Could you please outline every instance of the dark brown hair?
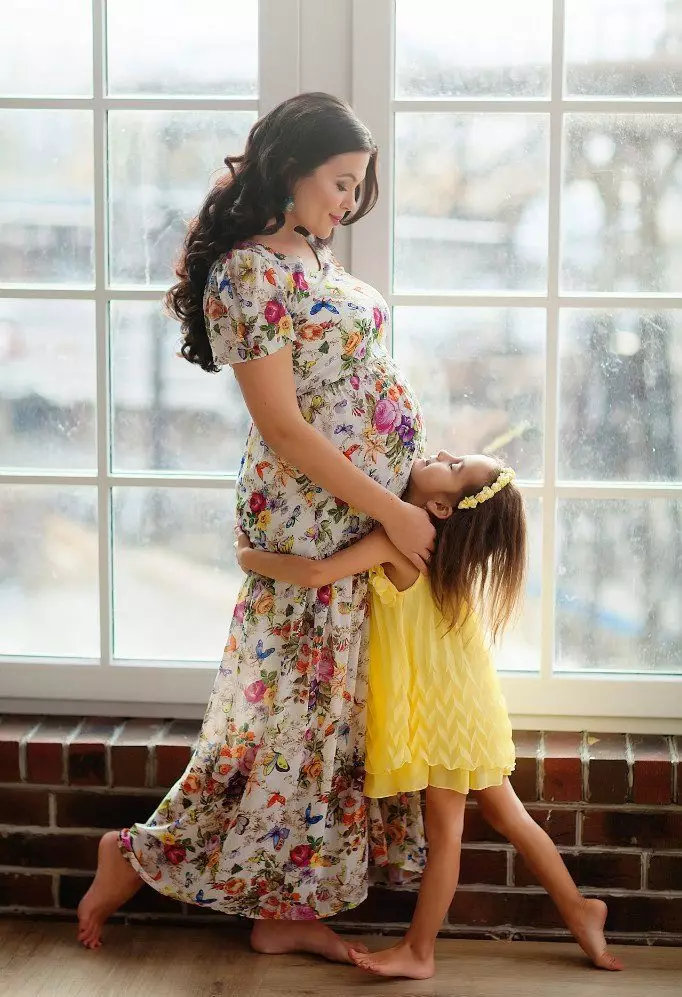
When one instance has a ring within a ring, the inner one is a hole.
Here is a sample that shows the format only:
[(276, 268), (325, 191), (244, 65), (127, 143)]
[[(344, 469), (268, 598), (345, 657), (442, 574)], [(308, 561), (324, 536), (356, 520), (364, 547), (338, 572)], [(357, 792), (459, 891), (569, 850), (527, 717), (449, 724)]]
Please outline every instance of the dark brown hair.
[(218, 181), (207, 196), (198, 214), (190, 223), (176, 271), (178, 282), (166, 293), (166, 309), (181, 322), (184, 336), (181, 352), (186, 359), (208, 371), (216, 371), (205, 323), (203, 297), (210, 269), (216, 260), (225, 255), (238, 243), (262, 234), (271, 234), (283, 227), (285, 204), (295, 184), (335, 156), (351, 152), (369, 152), (370, 159), (365, 178), (357, 191), (357, 209), (341, 223), (351, 224), (369, 212), (379, 196), (376, 169), (377, 149), (368, 130), (359, 120), (346, 102), (325, 93), (304, 93), (285, 101), (256, 122), (249, 135), (243, 155), (225, 158), (229, 173)]
[[(431, 516), (437, 533), (435, 554), (429, 566), (429, 578), (434, 598), (449, 628), (461, 629), (472, 611), (479, 613), (494, 642), (517, 614), (524, 586), (527, 555), (527, 531), (525, 509), (521, 493), (513, 480), (492, 498), (472, 509), (457, 509), (456, 504), (464, 495), (457, 497), (451, 516), (444, 520)], [(503, 466), (502, 462), (487, 483), (492, 485)]]

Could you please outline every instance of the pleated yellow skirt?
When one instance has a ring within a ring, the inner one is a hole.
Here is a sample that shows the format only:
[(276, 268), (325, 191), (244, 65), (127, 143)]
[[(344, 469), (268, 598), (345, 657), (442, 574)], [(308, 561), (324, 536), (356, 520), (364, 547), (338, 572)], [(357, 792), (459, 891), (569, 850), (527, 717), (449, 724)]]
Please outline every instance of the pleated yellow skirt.
[(460, 629), (447, 632), (431, 593), (428, 579), (422, 574), (410, 588), (402, 592), (396, 589), (380, 567), (371, 572), (370, 656), (365, 791), (367, 797), (380, 798), (423, 789), (430, 785), (463, 793), (498, 785), (514, 770), (515, 758), (512, 730), (500, 684), (479, 619), (472, 613)]

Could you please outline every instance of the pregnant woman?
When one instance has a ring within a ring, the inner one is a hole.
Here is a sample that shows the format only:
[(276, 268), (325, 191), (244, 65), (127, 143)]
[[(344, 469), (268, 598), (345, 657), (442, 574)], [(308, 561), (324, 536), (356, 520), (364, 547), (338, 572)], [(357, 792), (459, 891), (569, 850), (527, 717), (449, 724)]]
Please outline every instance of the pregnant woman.
[[(325, 94), (303, 94), (284, 103), (255, 123), (242, 156), (226, 160), (230, 173), (214, 187), (189, 231), (168, 304), (183, 324), (185, 358), (210, 372), (231, 365), (253, 420), (237, 484), (237, 520), (256, 548), (322, 559), (359, 539), (380, 521), (393, 543), (423, 571), (435, 534), (425, 510), (400, 501), (414, 461), (424, 449), (419, 403), (383, 345), (389, 312), (379, 293), (341, 268), (327, 246), (335, 226), (362, 218), (377, 200), (376, 149), (370, 135), (345, 103)], [(368, 857), (415, 871), (422, 865), (423, 843), (418, 796), (386, 801), (370, 815), (363, 794), (367, 680), (367, 577), (350, 577), (313, 591), (251, 574), (241, 590), (196, 751), (186, 771), (147, 822), (103, 837), (97, 877), (80, 905), (80, 940), (91, 949), (99, 946), (103, 921), (144, 882), (177, 900), (253, 919), (252, 945), (259, 952), (310, 951), (349, 962), (347, 945), (320, 920), (359, 905), (366, 898)]]

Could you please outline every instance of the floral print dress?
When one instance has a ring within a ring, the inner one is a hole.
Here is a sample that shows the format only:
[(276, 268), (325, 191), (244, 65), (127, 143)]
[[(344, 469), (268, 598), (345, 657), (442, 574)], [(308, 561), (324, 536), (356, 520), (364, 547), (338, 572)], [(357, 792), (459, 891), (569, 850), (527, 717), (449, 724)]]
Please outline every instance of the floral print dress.
[[(418, 795), (368, 802), (363, 795), (368, 656), (367, 575), (347, 578), (315, 591), (251, 575), (245, 577), (197, 747), (189, 766), (149, 820), (120, 832), (121, 848), (142, 878), (162, 893), (190, 903), (252, 918), (314, 919), (333, 915), (360, 904), (366, 896), (368, 858), (377, 866), (416, 873), (423, 867), (424, 844)], [(207, 326), (216, 364), (231, 365), (266, 356), (291, 343), (298, 403), (305, 419), (375, 481), (400, 495), (406, 486), (413, 461), (423, 450), (423, 426), (418, 400), (383, 345), (389, 310), (378, 293), (343, 270), (326, 247), (319, 251), (319, 271), (306, 271), (301, 262), (254, 243), (241, 244), (212, 267), (205, 295)], [(276, 456), (252, 425), (237, 483), (237, 519), (256, 547), (321, 559), (361, 538), (374, 524)]]

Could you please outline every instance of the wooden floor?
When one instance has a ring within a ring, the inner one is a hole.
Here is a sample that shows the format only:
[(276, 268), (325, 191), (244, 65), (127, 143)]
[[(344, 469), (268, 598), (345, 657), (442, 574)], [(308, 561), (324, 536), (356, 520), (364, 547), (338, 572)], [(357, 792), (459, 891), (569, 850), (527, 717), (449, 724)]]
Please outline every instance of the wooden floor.
[[(83, 950), (74, 943), (74, 924), (8, 920), (0, 922), (0, 996), (7, 997), (187, 997), (337, 997), (343, 995), (381, 997), (385, 994), (421, 997), (597, 997), (616, 994), (620, 997), (679, 997), (682, 992), (682, 948), (614, 948), (627, 963), (627, 972), (610, 974), (589, 969), (573, 945), (488, 941), (439, 941), (437, 978), (426, 982), (393, 981), (370, 978), (350, 967), (332, 965), (301, 956), (275, 957), (254, 956), (247, 947), (247, 934), (229, 934), (220, 929), (114, 925), (108, 928), (105, 947), (94, 953)], [(390, 944), (386, 938), (368, 939), (371, 948)]]

